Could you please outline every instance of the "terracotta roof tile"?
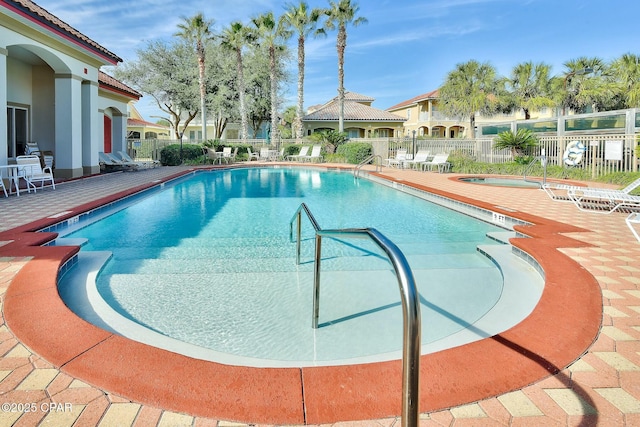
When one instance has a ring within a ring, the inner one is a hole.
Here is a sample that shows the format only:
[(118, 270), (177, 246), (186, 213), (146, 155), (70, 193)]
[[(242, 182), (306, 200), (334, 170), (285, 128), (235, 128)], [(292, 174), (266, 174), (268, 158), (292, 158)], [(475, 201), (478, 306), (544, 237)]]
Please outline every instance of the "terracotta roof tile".
[(133, 89), (116, 79), (99, 70), (98, 77), (99, 84), (109, 87), (132, 97), (138, 99), (142, 96), (140, 93)]
[[(405, 118), (395, 114), (359, 103), (351, 100), (345, 100), (344, 107), (344, 121), (386, 121), (405, 122)], [(302, 121), (339, 121), (339, 104), (336, 98), (319, 109), (303, 117)]]
[(391, 107), (387, 108), (387, 111), (390, 111), (404, 107), (429, 99), (437, 99), (439, 96), (439, 90), (437, 89), (423, 94), (422, 94), (410, 99), (397, 104)]
[(27, 15), (44, 26), (59, 34), (70, 38), (86, 48), (99, 54), (113, 63), (122, 62), (121, 58), (80, 32), (32, 1), (26, 0), (3, 0), (4, 6), (15, 10), (20, 13)]
[(127, 121), (127, 125), (130, 126), (140, 126), (157, 128), (164, 129), (168, 130), (169, 128), (165, 126), (155, 123), (149, 122), (144, 120), (133, 118), (128, 118)]

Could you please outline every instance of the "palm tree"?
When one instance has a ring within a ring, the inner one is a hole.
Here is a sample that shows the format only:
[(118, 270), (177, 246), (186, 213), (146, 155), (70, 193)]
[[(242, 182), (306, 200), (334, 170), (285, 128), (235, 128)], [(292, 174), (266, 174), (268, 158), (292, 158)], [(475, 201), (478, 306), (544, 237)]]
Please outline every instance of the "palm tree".
[(271, 118), (271, 136), (272, 140), (279, 141), (278, 134), (278, 100), (277, 102), (278, 87), (276, 61), (277, 52), (283, 50), (284, 46), (280, 42), (286, 40), (291, 37), (292, 33), (286, 26), (282, 18), (276, 20), (272, 11), (251, 20), (256, 28), (258, 37), (268, 49), (269, 53), (270, 96)]
[(206, 105), (205, 101), (206, 97), (205, 76), (205, 42), (212, 38), (211, 28), (214, 22), (213, 20), (206, 20), (203, 13), (201, 12), (190, 18), (183, 17), (183, 22), (178, 25), (179, 30), (175, 35), (180, 37), (191, 43), (195, 42), (196, 52), (198, 62), (199, 72), (200, 106), (202, 122), (202, 137), (205, 142), (207, 139), (206, 128), (207, 120)]
[(610, 78), (610, 71), (607, 65), (602, 59), (595, 57), (591, 58), (587, 57), (581, 57), (564, 63), (566, 70), (563, 85), (561, 104), (564, 109), (568, 108), (577, 112), (584, 112), (588, 107), (592, 108), (594, 112), (607, 109), (614, 98), (615, 86)]
[(351, 3), (351, 0), (340, 0), (336, 2), (329, 0), (330, 8), (325, 11), (327, 18), (325, 26), (331, 30), (337, 28), (338, 30), (336, 47), (338, 55), (338, 82), (339, 118), (339, 126), (338, 133), (344, 132), (344, 100), (345, 96), (344, 83), (344, 55), (347, 43), (347, 25), (350, 24), (355, 27), (368, 22), (366, 18), (362, 17), (355, 17), (359, 10), (357, 3)]
[(534, 64), (529, 61), (515, 66), (512, 71), (511, 76), (507, 79), (506, 84), (512, 98), (515, 107), (523, 110), (525, 115), (525, 119), (530, 119), (530, 112), (538, 110), (544, 107), (551, 107), (555, 105), (554, 101), (551, 94), (551, 79), (550, 75), (551, 66), (544, 63), (540, 63)]
[(315, 8), (310, 11), (307, 2), (302, 1), (297, 5), (290, 3), (286, 5), (286, 13), (282, 16), (289, 28), (294, 29), (298, 36), (298, 70), (297, 93), (297, 106), (294, 127), (295, 136), (298, 141), (303, 138), (302, 118), (304, 114), (304, 87), (305, 53), (305, 40), (310, 35), (316, 37), (322, 35), (326, 35), (325, 30), (321, 28), (317, 28), (320, 18), (324, 12), (321, 9)]
[(489, 115), (494, 114), (499, 104), (498, 84), (495, 68), (487, 63), (480, 63), (472, 59), (466, 63), (458, 64), (454, 70), (449, 73), (445, 82), (439, 90), (441, 111), (446, 115), (470, 119), (471, 133), (475, 131), (475, 116), (478, 112)]
[(228, 27), (224, 29), (220, 37), (221, 46), (235, 53), (237, 65), (237, 79), (239, 102), (239, 110), (241, 118), (241, 133), (240, 138), (245, 141), (248, 136), (248, 121), (245, 100), (245, 87), (243, 67), (243, 57), (242, 52), (244, 47), (255, 42), (255, 34), (250, 28), (244, 25), (239, 20), (231, 23)]
[(627, 53), (612, 62), (611, 67), (611, 71), (619, 85), (619, 89), (624, 99), (625, 103), (624, 108), (633, 108), (640, 107), (640, 56), (633, 54)]

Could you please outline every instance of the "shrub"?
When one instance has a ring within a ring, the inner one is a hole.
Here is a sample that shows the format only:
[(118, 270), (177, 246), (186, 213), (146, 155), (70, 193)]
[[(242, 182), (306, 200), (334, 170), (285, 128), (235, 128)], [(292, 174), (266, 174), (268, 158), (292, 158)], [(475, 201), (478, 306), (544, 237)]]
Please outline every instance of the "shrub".
[(358, 164), (373, 154), (373, 149), (371, 144), (367, 143), (349, 143), (347, 144), (343, 144), (338, 147), (336, 153), (337, 154), (344, 157), (347, 163), (354, 164)]
[[(180, 144), (173, 144), (165, 147), (161, 150), (160, 157), (160, 161), (162, 165), (171, 166), (181, 165), (180, 150)], [(187, 162), (200, 161), (203, 155), (202, 146), (197, 144), (182, 144), (182, 157), (183, 161)]]

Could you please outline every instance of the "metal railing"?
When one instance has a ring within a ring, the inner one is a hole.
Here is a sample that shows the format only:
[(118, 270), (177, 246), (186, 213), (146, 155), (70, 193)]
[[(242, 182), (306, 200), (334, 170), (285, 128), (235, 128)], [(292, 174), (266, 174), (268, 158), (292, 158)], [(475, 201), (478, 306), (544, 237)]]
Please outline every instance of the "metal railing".
[(379, 155), (371, 155), (361, 162), (354, 168), (354, 172), (353, 173), (356, 180), (359, 176), (360, 169), (365, 165), (375, 160), (379, 160), (376, 164), (374, 161), (375, 168), (376, 167), (375, 171), (377, 172), (381, 172), (382, 170), (382, 157)]
[(310, 221), (315, 231), (314, 278), (313, 301), (313, 328), (318, 328), (320, 288), (320, 273), (322, 242), (322, 237), (335, 238), (369, 238), (384, 252), (394, 268), (400, 289), (403, 314), (403, 355), (402, 418), (401, 422), (403, 427), (417, 426), (419, 419), (419, 374), (421, 335), (421, 318), (418, 292), (411, 269), (404, 255), (396, 245), (374, 228), (338, 229), (322, 230), (306, 204), (302, 203), (296, 211), (290, 222), (290, 239), (293, 240), (293, 223), (297, 222), (296, 247), (296, 263), (300, 265), (301, 233), (302, 213), (304, 212)]

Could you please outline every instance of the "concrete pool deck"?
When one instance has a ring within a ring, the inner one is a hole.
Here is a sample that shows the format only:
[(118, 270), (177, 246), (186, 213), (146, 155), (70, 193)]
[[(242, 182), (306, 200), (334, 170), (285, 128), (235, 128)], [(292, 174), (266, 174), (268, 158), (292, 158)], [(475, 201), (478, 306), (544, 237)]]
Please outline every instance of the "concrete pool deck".
[[(473, 403), (423, 414), (421, 425), (440, 425), (454, 422), (466, 425), (640, 425), (640, 374), (640, 269), (637, 265), (640, 246), (626, 226), (623, 214), (602, 215), (581, 212), (571, 204), (551, 201), (542, 190), (484, 187), (449, 180), (454, 175), (385, 169), (384, 174), (395, 180), (412, 182), (491, 205), (550, 220), (540, 228), (557, 228), (557, 222), (567, 225), (557, 239), (563, 253), (597, 281), (604, 305), (602, 328), (587, 353), (566, 369), (558, 363), (558, 373), (496, 397), (486, 397)], [(89, 386), (68, 373), (67, 365), (60, 370), (31, 350), (3, 323), (0, 329), (0, 403), (16, 404), (7, 411), (0, 411), (0, 425), (37, 425), (40, 421), (56, 425), (239, 425), (231, 421), (196, 417), (131, 400), (101, 389)], [(29, 260), (41, 250), (30, 246), (33, 242), (13, 230), (33, 221), (57, 214), (104, 197), (170, 176), (185, 168), (163, 168), (153, 170), (102, 176), (64, 183), (56, 189), (0, 200), (0, 276), (3, 295), (17, 274), (26, 274)], [(359, 409), (363, 421), (338, 423), (343, 425), (397, 425), (397, 417), (370, 420), (367, 407)], [(579, 310), (566, 311), (567, 320), (547, 327), (560, 331), (576, 320)], [(36, 411), (23, 414), (17, 404), (37, 404)], [(10, 250), (17, 242), (7, 243), (11, 236), (22, 240), (23, 250)], [(430, 382), (429, 367), (423, 366), (422, 382)], [(72, 405), (72, 411), (63, 406), (42, 407), (49, 402)], [(215, 381), (211, 386), (214, 394), (234, 393), (228, 390), (216, 389)], [(540, 359), (553, 360), (552, 355), (535, 353)], [(238, 412), (250, 403), (237, 400)], [(65, 352), (66, 348), (44, 350), (51, 352)], [(33, 324), (42, 313), (33, 312)], [(359, 390), (364, 395), (379, 390)], [(31, 280), (38, 281), (42, 278), (36, 273)], [(482, 378), (483, 372), (468, 375)], [(50, 263), (49, 269), (56, 269), (58, 264)], [(317, 390), (317, 399), (323, 399), (321, 391)], [(313, 424), (313, 416), (305, 419)], [(577, 301), (584, 295), (574, 295)]]

